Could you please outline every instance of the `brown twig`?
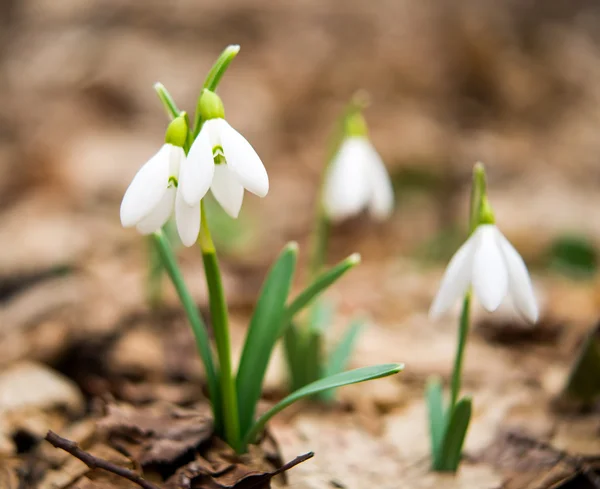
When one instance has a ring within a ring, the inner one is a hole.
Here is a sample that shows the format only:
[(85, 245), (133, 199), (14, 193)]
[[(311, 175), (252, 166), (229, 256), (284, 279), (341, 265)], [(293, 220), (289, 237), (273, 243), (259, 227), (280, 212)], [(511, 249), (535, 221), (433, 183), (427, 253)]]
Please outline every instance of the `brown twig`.
[(98, 468), (109, 472), (126, 479), (136, 484), (144, 489), (161, 489), (160, 487), (144, 479), (135, 472), (107, 461), (99, 458), (83, 450), (73, 441), (61, 437), (50, 430), (44, 439), (57, 448), (62, 449), (83, 462), (88, 467), (92, 470)]

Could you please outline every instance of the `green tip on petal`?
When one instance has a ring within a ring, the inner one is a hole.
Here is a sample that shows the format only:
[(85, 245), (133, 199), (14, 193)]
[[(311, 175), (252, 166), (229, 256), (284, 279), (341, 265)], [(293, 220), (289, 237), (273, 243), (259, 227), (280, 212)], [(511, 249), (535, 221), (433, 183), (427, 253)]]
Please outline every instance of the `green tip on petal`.
[(167, 129), (165, 136), (165, 142), (179, 147), (183, 147), (186, 141), (188, 133), (188, 127), (185, 112), (182, 112), (179, 116), (173, 119), (170, 123)]
[(483, 196), (482, 198), (480, 210), (479, 223), (480, 225), (489, 224), (495, 224), (495, 217), (491, 206), (487, 197), (488, 196)]
[(349, 114), (345, 121), (345, 135), (348, 137), (367, 137), (368, 134), (366, 122), (362, 114), (358, 109)]
[(224, 111), (224, 107), (221, 98), (214, 92), (204, 88), (201, 95), (198, 107), (201, 116), (204, 121), (219, 118), (224, 119), (225, 116)]

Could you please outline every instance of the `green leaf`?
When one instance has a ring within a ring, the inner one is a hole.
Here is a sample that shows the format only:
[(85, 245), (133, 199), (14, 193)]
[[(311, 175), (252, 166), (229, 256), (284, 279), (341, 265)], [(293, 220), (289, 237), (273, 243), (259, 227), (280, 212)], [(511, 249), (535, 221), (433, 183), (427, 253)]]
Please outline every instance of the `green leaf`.
[(289, 395), (274, 406), (259, 418), (248, 432), (244, 440), (245, 445), (254, 441), (256, 437), (272, 417), (290, 405), (299, 400), (306, 397), (315, 395), (325, 390), (384, 377), (400, 372), (404, 368), (404, 364), (385, 364), (361, 368), (337, 374), (333, 376), (324, 378), (307, 385)]
[(304, 368), (303, 358), (305, 358), (304, 351), (304, 340), (298, 327), (295, 323), (291, 323), (283, 335), (283, 341), (286, 361), (288, 368), (288, 374), (290, 389), (293, 391), (301, 387), (305, 384), (303, 380)]
[(445, 471), (456, 472), (461, 459), (463, 445), (469, 425), (472, 412), (472, 400), (469, 398), (462, 398), (456, 405), (450, 418), (440, 450), (439, 465), (433, 468), (439, 471)]
[(441, 380), (438, 378), (432, 378), (427, 382), (426, 389), (426, 400), (428, 409), (430, 429), (431, 445), (432, 463), (435, 468), (439, 460), (441, 443), (443, 439), (446, 426), (443, 403), (443, 389)]
[[(346, 367), (350, 359), (357, 338), (364, 325), (363, 319), (354, 319), (346, 331), (344, 335), (331, 354), (327, 363), (325, 371), (325, 376), (330, 376), (343, 371)], [(320, 399), (324, 401), (333, 401), (336, 391), (332, 389), (319, 394)]]
[(290, 290), (296, 265), (298, 248), (296, 243), (290, 243), (284, 249), (271, 269), (265, 281), (249, 326), (238, 370), (236, 384), (239, 403), (239, 412), (241, 433), (245, 434), (252, 424), (257, 403), (260, 398), (263, 381), (272, 352), (276, 342), (280, 335), (282, 317)]
[(568, 405), (579, 405), (582, 407), (586, 407), (590, 406), (600, 398), (600, 325), (592, 329), (581, 347), (573, 365), (564, 389), (560, 397)]
[(324, 373), (323, 349), (324, 337), (321, 331), (317, 330), (309, 330), (307, 335), (303, 360), (304, 364), (304, 376), (302, 386), (309, 384), (322, 378)]
[(296, 314), (313, 301), (319, 295), (340, 278), (349, 270), (360, 263), (360, 255), (356, 253), (351, 255), (337, 265), (322, 273), (306, 288), (298, 295), (286, 309), (284, 320), (282, 323), (282, 328), (286, 327)]

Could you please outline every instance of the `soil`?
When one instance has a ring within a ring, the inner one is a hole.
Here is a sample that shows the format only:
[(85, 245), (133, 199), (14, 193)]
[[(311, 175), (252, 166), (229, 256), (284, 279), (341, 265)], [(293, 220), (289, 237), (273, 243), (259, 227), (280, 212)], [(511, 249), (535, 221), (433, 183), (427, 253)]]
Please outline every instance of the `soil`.
[[(118, 212), (121, 196), (134, 173), (162, 142), (165, 118), (151, 85), (160, 79), (182, 107), (192, 110), (199, 85), (215, 57), (227, 43), (241, 43), (242, 49), (219, 88), (231, 123), (251, 141), (263, 158), (271, 180), (270, 196), (260, 200), (248, 194), (239, 220), (233, 223), (215, 212), (212, 223), (222, 262), (237, 359), (257, 292), (272, 259), (289, 239), (300, 242), (300, 271), (307, 262), (314, 205), (331, 127), (354, 90), (364, 87), (373, 99), (366, 115), (373, 140), (394, 177), (397, 200), (394, 216), (386, 223), (373, 223), (364, 215), (333, 228), (329, 258), (331, 263), (358, 250), (364, 261), (327, 294), (338, 307), (329, 338), (333, 345), (353, 316), (366, 313), (368, 319), (350, 366), (400, 361), (407, 365), (400, 375), (342, 389), (333, 405), (306, 403), (289, 408), (271, 421), (269, 431), (278, 448), (263, 445), (245, 467), (276, 453), (280, 459), (261, 467), (260, 484), (283, 485), (281, 475), (265, 476), (301, 454), (315, 452), (315, 456), (286, 472), (289, 488), (395, 488), (534, 489), (598, 487), (600, 460), (600, 410), (562, 403), (564, 384), (582, 342), (599, 319), (600, 284), (594, 275), (576, 281), (548, 267), (547, 250), (552, 241), (568, 232), (585, 235), (596, 248), (600, 239), (599, 196), (600, 48), (595, 30), (600, 10), (593, 2), (408, 1), (366, 2), (337, 0), (282, 3), (257, 0), (156, 2), (7, 0), (0, 5), (0, 387), (0, 488), (115, 489), (135, 487), (131, 481), (92, 469), (42, 440), (49, 429), (116, 465), (139, 470), (137, 458), (115, 448), (97, 422), (116, 406), (137, 409), (168, 405), (172, 409), (205, 410), (204, 376), (185, 317), (168, 282), (164, 283), (164, 303), (158, 311), (149, 307), (145, 288), (147, 245), (137, 233), (120, 228)], [(461, 467), (457, 475), (431, 473), (423, 386), (432, 375), (448, 380), (455, 350), (458, 309), (441, 321), (431, 322), (426, 315), (447, 259), (463, 238), (470, 172), (474, 160), (483, 160), (488, 168), (490, 197), (500, 227), (529, 263), (542, 314), (537, 326), (525, 325), (508, 306), (491, 315), (476, 307), (465, 359), (464, 393), (474, 397), (474, 414)], [(200, 256), (194, 248), (178, 253), (188, 284), (205, 318), (209, 317)], [(270, 363), (263, 402), (267, 405), (286, 394), (286, 377), (281, 351)], [(228, 455), (201, 430), (185, 434), (182, 448), (213, 443), (202, 453), (214, 472)], [(159, 471), (145, 467), (145, 475), (158, 484), (190, 462), (178, 452)], [(295, 290), (299, 291), (306, 274), (298, 273)], [(206, 472), (184, 472), (190, 481)]]

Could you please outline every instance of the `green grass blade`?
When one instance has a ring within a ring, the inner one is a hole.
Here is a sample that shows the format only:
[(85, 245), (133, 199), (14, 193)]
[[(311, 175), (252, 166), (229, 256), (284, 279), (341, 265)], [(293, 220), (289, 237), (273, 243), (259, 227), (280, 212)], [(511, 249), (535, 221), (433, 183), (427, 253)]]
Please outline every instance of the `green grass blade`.
[(261, 416), (248, 432), (243, 443), (246, 445), (253, 442), (269, 420), (276, 414), (295, 402), (306, 397), (315, 395), (322, 391), (347, 385), (385, 377), (399, 372), (404, 369), (404, 364), (385, 364), (375, 366), (365, 367), (337, 374), (333, 376), (324, 378), (307, 385), (294, 392), (282, 400)]
[(242, 435), (246, 433), (252, 424), (257, 403), (260, 398), (263, 380), (275, 344), (280, 335), (282, 317), (291, 286), (296, 265), (298, 248), (296, 243), (290, 243), (284, 249), (271, 269), (265, 281), (249, 326), (238, 370), (236, 383), (239, 405), (240, 426)]
[(464, 398), (457, 402), (450, 418), (440, 450), (439, 465), (435, 469), (439, 471), (443, 471), (456, 472), (461, 459), (463, 445), (465, 440), (472, 413), (472, 400), (469, 398)]
[(306, 288), (296, 297), (286, 309), (282, 327), (285, 328), (298, 312), (308, 305), (319, 295), (340, 278), (349, 270), (361, 262), (359, 253), (354, 253), (334, 267), (322, 273)]
[[(347, 367), (357, 339), (360, 332), (364, 326), (364, 321), (361, 319), (354, 319), (346, 331), (344, 335), (333, 351), (330, 355), (325, 370), (325, 375), (330, 376), (341, 372)], [(329, 402), (334, 400), (336, 390), (334, 389), (322, 392), (319, 396), (321, 400)]]
[(440, 453), (440, 449), (444, 436), (446, 425), (443, 402), (443, 389), (441, 380), (438, 378), (432, 378), (427, 382), (426, 389), (426, 400), (428, 409), (431, 441), (431, 452), (432, 466), (436, 467), (439, 462)]

